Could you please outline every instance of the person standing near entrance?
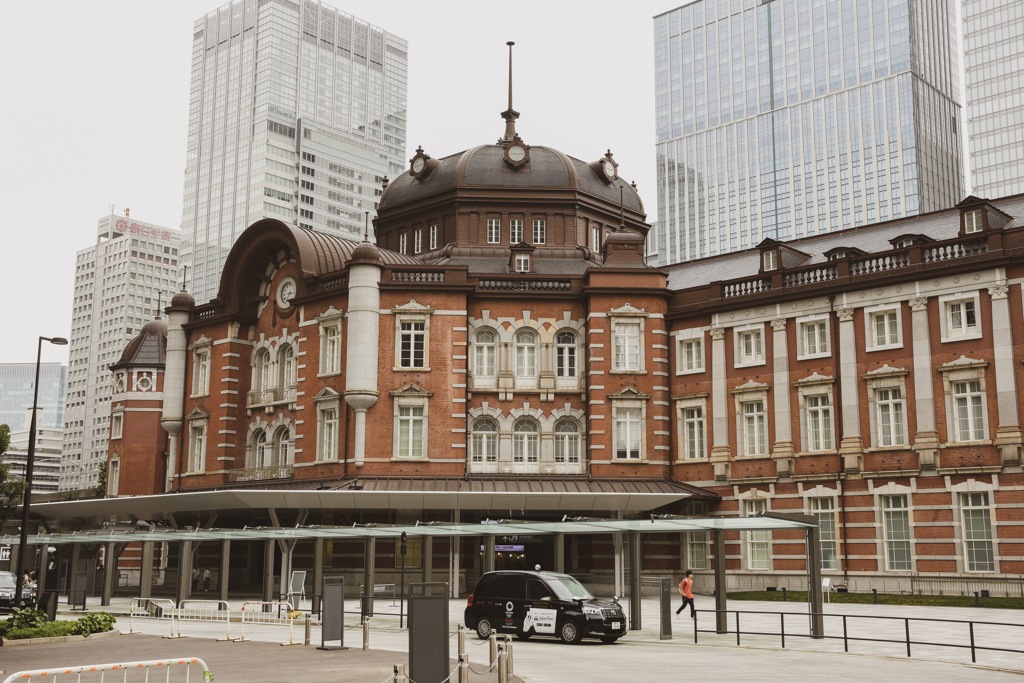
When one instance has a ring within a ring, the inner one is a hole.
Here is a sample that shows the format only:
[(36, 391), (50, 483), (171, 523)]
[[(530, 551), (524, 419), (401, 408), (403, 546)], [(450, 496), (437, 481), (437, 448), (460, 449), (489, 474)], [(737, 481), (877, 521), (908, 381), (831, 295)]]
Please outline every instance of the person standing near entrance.
[(203, 572), (203, 591), (209, 591), (211, 587), (211, 573), (209, 568), (205, 568)]
[(692, 591), (693, 582), (692, 578), (693, 574), (692, 570), (687, 570), (684, 577), (679, 584), (679, 591), (683, 598), (682, 604), (676, 612), (678, 616), (689, 603), (691, 613), (691, 618), (696, 619), (695, 603)]
[(200, 579), (200, 572), (197, 567), (193, 567), (192, 571), (191, 582), (191, 588), (192, 592), (196, 592), (198, 588)]

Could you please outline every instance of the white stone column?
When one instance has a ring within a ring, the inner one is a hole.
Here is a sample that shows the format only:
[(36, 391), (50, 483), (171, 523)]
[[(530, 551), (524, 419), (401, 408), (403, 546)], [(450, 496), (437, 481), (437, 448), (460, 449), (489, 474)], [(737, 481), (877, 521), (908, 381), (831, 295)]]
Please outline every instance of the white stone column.
[(728, 397), (726, 377), (725, 328), (714, 326), (709, 329), (711, 340), (712, 399), (712, 436), (713, 440), (710, 460), (713, 464), (715, 478), (719, 480), (727, 479), (731, 452), (729, 442)]
[(795, 450), (792, 433), (792, 416), (790, 390), (788, 338), (787, 333), (787, 319), (779, 318), (771, 321), (773, 333), (773, 373), (774, 395), (774, 423), (776, 439), (772, 449), (772, 456), (776, 462), (778, 475), (789, 475), (792, 470), (792, 461)]
[(995, 441), (1000, 450), (1003, 465), (1017, 465), (1021, 463), (1022, 442), (1024, 438), (1019, 422), (1018, 413), (1019, 400), (1016, 390), (1013, 351), (1013, 343), (1007, 285), (1003, 283), (989, 288), (988, 292), (991, 298), (992, 332), (998, 416), (998, 423)]
[(909, 305), (912, 312), (912, 349), (914, 357), (915, 412), (917, 424), (917, 432), (914, 438), (914, 448), (918, 454), (921, 469), (933, 469), (938, 466), (939, 446), (939, 439), (936, 431), (932, 357), (929, 328), (928, 297), (918, 297), (910, 300)]
[(854, 321), (854, 309), (845, 307), (836, 311), (839, 322), (839, 357), (840, 365), (841, 397), (843, 409), (843, 433), (840, 448), (844, 469), (848, 472), (859, 472), (861, 468), (861, 460), (863, 453), (863, 443), (860, 431), (859, 379), (857, 372), (857, 348)]
[(381, 272), (378, 250), (367, 243), (363, 243), (353, 251), (353, 262), (349, 270), (349, 305), (347, 317), (346, 379), (345, 400), (355, 412), (355, 426), (353, 459), (357, 468), (362, 466), (365, 459), (366, 437), (366, 411), (378, 401), (378, 365), (380, 338), (380, 292), (379, 287)]

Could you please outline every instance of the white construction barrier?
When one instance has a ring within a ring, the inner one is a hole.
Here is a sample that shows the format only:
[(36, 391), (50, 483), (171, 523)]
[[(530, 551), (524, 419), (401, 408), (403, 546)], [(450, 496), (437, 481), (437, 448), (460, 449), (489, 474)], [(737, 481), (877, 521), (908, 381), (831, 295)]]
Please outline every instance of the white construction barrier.
[(133, 629), (135, 619), (158, 620), (165, 620), (169, 622), (170, 628), (170, 634), (164, 637), (175, 638), (174, 625), (175, 603), (171, 599), (148, 598), (133, 598), (130, 605), (129, 633), (139, 633)]
[(238, 641), (246, 641), (245, 632), (246, 624), (276, 626), (287, 625), (289, 629), (289, 638), (287, 643), (280, 643), (284, 645), (294, 645), (293, 630), (295, 619), (301, 616), (300, 612), (294, 609), (291, 603), (283, 601), (247, 601), (242, 605), (241, 636)]
[(226, 636), (225, 640), (233, 640), (230, 634), (231, 611), (228, 602), (216, 600), (206, 600), (186, 599), (179, 602), (176, 612), (177, 620), (178, 636), (188, 635), (182, 633), (182, 622), (188, 621), (217, 622), (224, 624)]
[[(117, 680), (127, 683), (131, 681), (149, 681), (151, 669), (161, 669), (160, 679), (171, 682), (171, 667), (183, 666), (184, 681), (189, 681), (192, 665), (201, 668), (204, 682), (213, 681), (213, 676), (203, 659), (186, 657), (173, 659), (136, 661), (130, 662), (85, 665), (65, 667), (54, 667), (13, 673), (4, 679), (3, 683), (30, 683), (34, 679), (52, 680), (62, 675), (79, 675), (89, 673), (100, 673), (102, 678), (104, 672), (118, 672)], [(138, 677), (129, 677), (133, 671), (139, 673)]]

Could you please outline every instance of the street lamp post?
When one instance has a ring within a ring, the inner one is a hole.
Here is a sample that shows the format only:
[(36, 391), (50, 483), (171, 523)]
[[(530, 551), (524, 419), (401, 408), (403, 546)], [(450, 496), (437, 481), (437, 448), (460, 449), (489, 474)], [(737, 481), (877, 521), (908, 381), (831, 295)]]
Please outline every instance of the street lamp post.
[(22, 601), (28, 542), (28, 531), (36, 438), (41, 351), (43, 340), (55, 345), (68, 345), (68, 340), (60, 337), (51, 338), (40, 336), (38, 340), (35, 373), (34, 393), (30, 425), (26, 467), (25, 468), (25, 486), (22, 510), (22, 518), (20, 534), (14, 603), (14, 607), (20, 607)]

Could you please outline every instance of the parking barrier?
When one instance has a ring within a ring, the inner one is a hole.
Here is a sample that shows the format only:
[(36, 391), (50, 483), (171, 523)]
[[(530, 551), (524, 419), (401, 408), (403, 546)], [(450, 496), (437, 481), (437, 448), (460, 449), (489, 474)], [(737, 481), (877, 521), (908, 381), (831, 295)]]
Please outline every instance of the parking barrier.
[(225, 626), (226, 637), (222, 640), (232, 641), (230, 630), (231, 613), (229, 604), (225, 601), (215, 600), (186, 599), (180, 601), (176, 611), (179, 637), (183, 635), (181, 631), (183, 621), (222, 622)]
[(116, 672), (123, 673), (123, 679), (119, 674), (118, 679), (128, 683), (130, 671), (145, 671), (141, 680), (148, 681), (151, 669), (165, 669), (167, 673), (166, 681), (170, 681), (170, 667), (177, 666), (185, 666), (185, 680), (189, 681), (189, 675), (192, 664), (201, 667), (203, 674), (203, 682), (213, 681), (213, 675), (206, 664), (202, 659), (191, 657), (173, 659), (136, 661), (130, 662), (84, 665), (65, 667), (55, 667), (17, 672), (6, 677), (2, 683), (10, 683), (21, 682), (28, 683), (37, 678), (57, 680), (62, 675), (77, 675), (80, 680), (83, 673), (101, 673), (101, 679), (104, 672)]
[(245, 632), (246, 624), (275, 626), (280, 625), (287, 625), (289, 629), (289, 639), (287, 643), (281, 643), (281, 645), (292, 645), (299, 644), (294, 641), (293, 632), (294, 620), (299, 614), (288, 601), (248, 601), (243, 604), (241, 611), (241, 636), (236, 641), (246, 641)]
[(170, 635), (164, 638), (176, 638), (174, 625), (175, 603), (169, 599), (145, 598), (133, 598), (130, 605), (129, 628), (128, 634), (140, 633), (134, 630), (134, 619), (145, 619), (166, 620), (170, 622)]

